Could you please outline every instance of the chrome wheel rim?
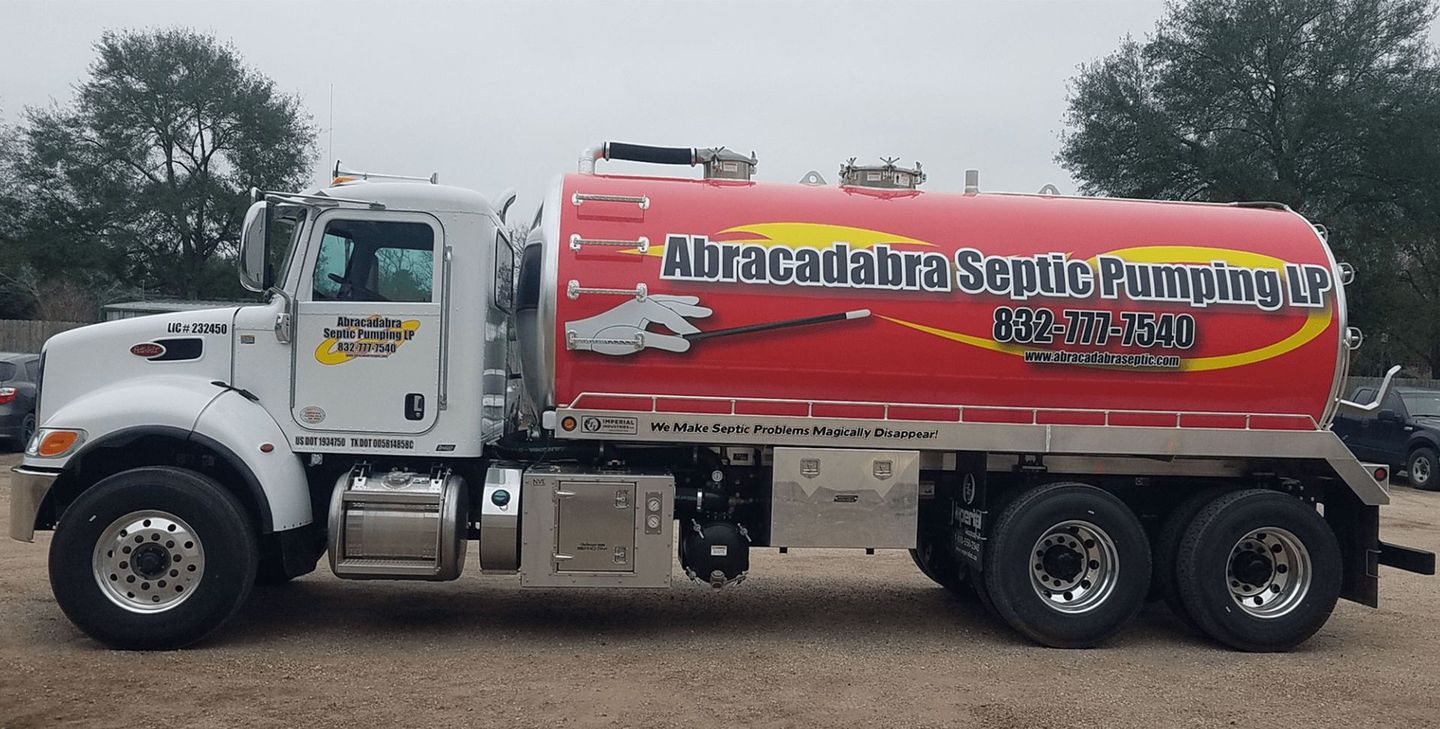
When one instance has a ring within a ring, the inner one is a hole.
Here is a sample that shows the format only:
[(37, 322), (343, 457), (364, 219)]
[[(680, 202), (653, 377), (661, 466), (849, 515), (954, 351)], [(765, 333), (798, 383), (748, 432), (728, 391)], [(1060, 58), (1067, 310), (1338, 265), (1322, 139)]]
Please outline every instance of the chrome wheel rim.
[(1415, 482), (1421, 484), (1428, 483), (1431, 475), (1431, 466), (1426, 458), (1421, 457), (1415, 459), (1411, 469), (1411, 476)]
[(1226, 579), (1232, 599), (1239, 608), (1251, 616), (1268, 619), (1287, 615), (1302, 604), (1309, 591), (1313, 575), (1313, 568), (1308, 550), (1300, 539), (1287, 530), (1278, 528), (1260, 528), (1247, 533), (1233, 547), (1227, 564)]
[(1113, 539), (1102, 529), (1089, 521), (1069, 520), (1052, 526), (1036, 542), (1030, 553), (1030, 579), (1035, 593), (1051, 608), (1062, 613), (1072, 614), (1085, 613), (1102, 605), (1114, 592), (1118, 582), (1119, 568), (1118, 550)]
[(96, 542), (92, 560), (94, 578), (107, 598), (122, 609), (137, 613), (155, 613), (173, 609), (189, 598), (204, 575), (205, 557), (203, 546), (192, 528), (176, 515), (156, 510), (130, 512), (111, 523)]

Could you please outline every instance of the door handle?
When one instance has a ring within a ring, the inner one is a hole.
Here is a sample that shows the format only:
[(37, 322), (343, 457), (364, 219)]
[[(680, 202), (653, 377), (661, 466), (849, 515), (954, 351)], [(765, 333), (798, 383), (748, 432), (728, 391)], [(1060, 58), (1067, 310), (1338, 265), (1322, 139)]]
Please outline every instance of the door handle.
[(276, 315), (274, 328), (276, 337), (279, 342), (283, 344), (288, 344), (291, 340), (291, 315), (287, 312), (283, 312)]

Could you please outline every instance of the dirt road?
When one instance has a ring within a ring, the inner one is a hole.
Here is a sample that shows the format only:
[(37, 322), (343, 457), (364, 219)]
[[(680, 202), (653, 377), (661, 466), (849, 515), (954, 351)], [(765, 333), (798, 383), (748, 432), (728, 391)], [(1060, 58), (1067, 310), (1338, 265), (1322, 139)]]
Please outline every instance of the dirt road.
[[(1184, 631), (1162, 606), (1147, 608), (1132, 628), (1103, 650), (1061, 651), (1036, 648), (921, 576), (903, 552), (863, 556), (839, 551), (758, 552), (745, 585), (717, 592), (684, 583), (668, 592), (521, 591), (515, 579), (469, 575), (451, 584), (340, 582), (324, 568), (285, 587), (257, 589), (238, 621), (198, 648), (172, 653), (123, 653), (103, 649), (73, 629), (50, 598), (46, 572), (47, 533), (31, 544), (0, 540), (0, 726), (132, 727), (403, 726), (587, 727), (837, 726), (1102, 727), (1440, 727), (1440, 580), (1385, 570), (1379, 611), (1343, 602), (1323, 631), (1293, 654), (1253, 656), (1226, 651)], [(1381, 531), (1390, 540), (1440, 551), (1440, 495), (1397, 488)], [(8, 468), (17, 458), (0, 456), (0, 536), (8, 530)]]

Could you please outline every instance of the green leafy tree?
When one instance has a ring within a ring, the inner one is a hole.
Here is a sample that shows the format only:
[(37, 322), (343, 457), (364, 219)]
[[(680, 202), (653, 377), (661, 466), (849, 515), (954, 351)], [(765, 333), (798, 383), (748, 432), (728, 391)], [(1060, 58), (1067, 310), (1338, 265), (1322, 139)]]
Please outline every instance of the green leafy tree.
[(183, 28), (142, 32), (106, 32), (95, 46), (97, 57), (69, 105), (27, 110), (18, 175), (29, 202), (22, 227), (28, 260), (42, 276), (65, 276), (77, 270), (100, 271), (145, 291), (194, 299), (238, 294), (238, 288), (222, 264), (236, 252), (250, 187), (293, 189), (306, 182), (314, 154), (314, 128), (298, 97), (278, 92), (273, 81), (245, 65), (235, 47), (208, 35)]
[(1218, 201), (1263, 200), (1283, 202), (1327, 228), (1338, 256), (1357, 265), (1358, 279), (1349, 289), (1352, 319), (1372, 336), (1400, 346), (1363, 348), (1360, 369), (1376, 370), (1397, 353), (1440, 372), (1440, 244), (1433, 232), (1440, 227), (1440, 75), (1429, 39), (1429, 24), (1436, 12), (1431, 0), (1193, 0), (1170, 6), (1153, 33), (1142, 41), (1127, 37), (1113, 54), (1082, 67), (1072, 82), (1059, 162), (1078, 179), (1086, 193), (1130, 197)]

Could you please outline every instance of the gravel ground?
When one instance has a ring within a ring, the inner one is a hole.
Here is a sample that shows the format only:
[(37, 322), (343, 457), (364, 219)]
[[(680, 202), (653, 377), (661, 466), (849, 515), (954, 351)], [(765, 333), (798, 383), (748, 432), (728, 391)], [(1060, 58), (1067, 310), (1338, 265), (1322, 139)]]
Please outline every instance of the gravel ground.
[[(652, 592), (519, 590), (517, 579), (471, 575), (446, 584), (351, 582), (335, 580), (326, 567), (285, 587), (257, 588), (238, 620), (199, 647), (167, 654), (106, 651), (70, 625), (51, 599), (46, 573), (47, 532), (31, 544), (0, 540), (0, 727), (61, 726), (423, 726), (586, 727), (808, 726), (1131, 727), (1289, 726), (1440, 727), (1440, 633), (1433, 628), (1440, 580), (1385, 569), (1380, 610), (1342, 602), (1325, 628), (1297, 651), (1280, 655), (1247, 655), (1223, 650), (1188, 632), (1160, 605), (1147, 608), (1132, 627), (1102, 650), (1062, 651), (1033, 647), (985, 616), (975, 602), (956, 598), (920, 575), (905, 553), (860, 554), (825, 550), (753, 554), (751, 578), (741, 587), (717, 592), (687, 584)], [(1401, 488), (1384, 512), (1383, 535), (1391, 541), (1440, 551), (1440, 495)], [(0, 536), (8, 530), (8, 467), (19, 459), (0, 455)]]

